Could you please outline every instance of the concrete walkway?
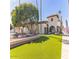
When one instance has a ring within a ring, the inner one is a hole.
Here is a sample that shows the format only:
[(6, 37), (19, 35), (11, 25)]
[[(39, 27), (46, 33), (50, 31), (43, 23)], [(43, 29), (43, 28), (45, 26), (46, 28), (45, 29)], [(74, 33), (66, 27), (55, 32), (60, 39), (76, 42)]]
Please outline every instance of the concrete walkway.
[(69, 59), (69, 37), (67, 36), (63, 36), (62, 45), (62, 55), (61, 59)]

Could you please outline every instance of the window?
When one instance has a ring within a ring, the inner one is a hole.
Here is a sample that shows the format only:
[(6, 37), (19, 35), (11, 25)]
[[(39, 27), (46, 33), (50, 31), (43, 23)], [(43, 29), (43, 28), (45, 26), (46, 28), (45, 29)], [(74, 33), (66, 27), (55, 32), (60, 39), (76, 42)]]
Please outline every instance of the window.
[(51, 18), (51, 21), (53, 21), (53, 18)]

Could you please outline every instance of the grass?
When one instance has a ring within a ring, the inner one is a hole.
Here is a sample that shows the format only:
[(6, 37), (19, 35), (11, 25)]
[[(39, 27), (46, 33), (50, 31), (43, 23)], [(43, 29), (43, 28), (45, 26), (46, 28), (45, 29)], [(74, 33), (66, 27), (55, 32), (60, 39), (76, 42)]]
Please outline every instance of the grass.
[(39, 38), (38, 39), (38, 40), (31, 43), (22, 45), (13, 49), (11, 49), (10, 54), (11, 59), (61, 59), (61, 51), (62, 43), (61, 42), (62, 38), (61, 34), (60, 36), (56, 35), (43, 35)]

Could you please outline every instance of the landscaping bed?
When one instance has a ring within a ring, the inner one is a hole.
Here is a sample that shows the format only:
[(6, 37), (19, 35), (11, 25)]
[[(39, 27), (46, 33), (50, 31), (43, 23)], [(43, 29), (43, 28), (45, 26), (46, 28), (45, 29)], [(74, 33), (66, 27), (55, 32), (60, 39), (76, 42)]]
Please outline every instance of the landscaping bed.
[(19, 46), (15, 48), (11, 49), (10, 54), (11, 59), (61, 59), (61, 55), (62, 41), (62, 36), (60, 35), (42, 35), (38, 38), (36, 39), (38, 40), (35, 40), (30, 43)]
[(27, 43), (32, 43), (30, 42), (37, 40), (35, 39), (40, 37), (40, 35), (36, 35), (34, 36), (28, 37), (15, 39), (11, 40), (10, 45), (10, 47), (11, 49), (16, 47)]

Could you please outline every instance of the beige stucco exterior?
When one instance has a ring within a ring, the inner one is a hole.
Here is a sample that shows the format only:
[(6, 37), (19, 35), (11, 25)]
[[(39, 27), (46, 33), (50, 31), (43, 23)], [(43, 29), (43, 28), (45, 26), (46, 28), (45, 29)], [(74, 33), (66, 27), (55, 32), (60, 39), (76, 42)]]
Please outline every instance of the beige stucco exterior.
[[(57, 27), (60, 27), (61, 26), (61, 23), (60, 23), (60, 18), (58, 17), (59, 15), (56, 14), (56, 15), (49, 16), (47, 17), (47, 21), (42, 21), (37, 24), (34, 23), (34, 24), (28, 24), (28, 27), (26, 26), (23, 28), (21, 27), (19, 28), (19, 27), (17, 27), (15, 28), (16, 32), (21, 33), (21, 29), (23, 29), (23, 31), (24, 33), (27, 33), (27, 34), (30, 33), (30, 31), (32, 31), (32, 33), (41, 33), (44, 34), (45, 33), (45, 28), (47, 28), (47, 25), (48, 25), (48, 31), (50, 32), (50, 28), (52, 26), (55, 27), (55, 32), (57, 32)], [(53, 21), (50, 20), (53, 19)], [(59, 28), (58, 30), (60, 30)], [(27, 25), (27, 24), (26, 24)]]
[[(49, 27), (54, 26), (55, 27), (55, 31), (57, 31), (57, 26), (61, 27), (60, 26), (59, 18), (56, 16), (52, 16), (48, 18), (48, 23)], [(51, 18), (53, 18), (53, 21), (51, 21)]]
[(39, 25), (39, 33), (43, 33), (42, 34), (44, 33), (44, 28), (48, 26), (44, 23), (40, 24)]

